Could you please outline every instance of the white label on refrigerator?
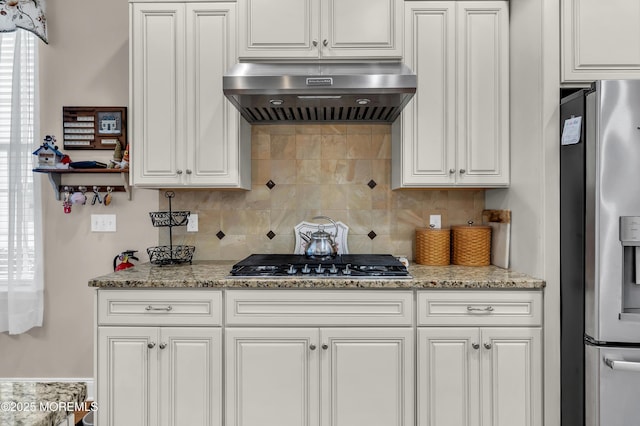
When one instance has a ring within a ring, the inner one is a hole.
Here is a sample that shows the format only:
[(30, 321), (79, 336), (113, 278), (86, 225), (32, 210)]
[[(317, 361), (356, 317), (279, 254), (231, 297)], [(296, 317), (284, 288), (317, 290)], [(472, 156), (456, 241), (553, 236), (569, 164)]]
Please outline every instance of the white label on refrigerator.
[(562, 133), (561, 144), (566, 145), (576, 144), (580, 141), (581, 131), (581, 126), (582, 116), (573, 117), (564, 121), (564, 125)]

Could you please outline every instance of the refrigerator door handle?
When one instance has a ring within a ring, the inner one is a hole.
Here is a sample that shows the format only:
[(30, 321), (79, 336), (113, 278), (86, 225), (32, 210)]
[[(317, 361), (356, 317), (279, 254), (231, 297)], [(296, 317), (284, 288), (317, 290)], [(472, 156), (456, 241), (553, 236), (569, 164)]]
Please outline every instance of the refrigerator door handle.
[(626, 371), (636, 372), (640, 372), (640, 362), (635, 362), (615, 360), (610, 359), (605, 357), (604, 363), (613, 370)]

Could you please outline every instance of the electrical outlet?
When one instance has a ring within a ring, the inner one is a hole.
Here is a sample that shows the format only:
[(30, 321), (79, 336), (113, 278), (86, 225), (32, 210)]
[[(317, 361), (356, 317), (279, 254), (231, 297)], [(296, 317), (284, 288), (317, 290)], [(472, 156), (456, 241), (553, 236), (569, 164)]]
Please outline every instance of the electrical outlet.
[(187, 227), (187, 232), (198, 232), (198, 214), (195, 214), (191, 213), (188, 218)]
[(441, 229), (441, 215), (430, 215), (429, 225), (434, 225), (434, 228), (437, 229)]
[(116, 232), (116, 214), (91, 214), (91, 232)]

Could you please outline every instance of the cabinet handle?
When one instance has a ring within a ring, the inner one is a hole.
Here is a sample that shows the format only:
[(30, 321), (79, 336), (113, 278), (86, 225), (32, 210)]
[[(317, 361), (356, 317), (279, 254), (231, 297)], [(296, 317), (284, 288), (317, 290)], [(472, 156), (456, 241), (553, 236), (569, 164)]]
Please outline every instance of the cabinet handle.
[(147, 346), (149, 349), (153, 349), (155, 347), (156, 343), (154, 342), (149, 342)]
[(184, 172), (180, 169), (179, 169), (175, 172), (179, 175), (180, 175)]
[(155, 307), (151, 305), (149, 305), (144, 309), (147, 311), (166, 311), (168, 312), (172, 310), (173, 309), (171, 305), (168, 305), (164, 307)]
[(492, 306), (488, 306), (484, 308), (473, 307), (471, 306), (467, 306), (467, 311), (470, 312), (490, 312), (494, 311), (494, 308)]
[(325, 48), (328, 44), (328, 40), (326, 39), (324, 39), (322, 43)]
[(312, 45), (315, 47), (317, 47), (318, 43), (318, 41), (314, 39), (312, 42)]
[(313, 350), (312, 351), (316, 349), (316, 345), (312, 344), (311, 344), (309, 348), (311, 349), (309, 350)]
[(492, 348), (492, 344), (490, 343), (484, 343), (484, 347), (487, 349), (491, 349)]
[(455, 173), (455, 169), (450, 169), (449, 172), (450, 174), (454, 174)]
[(467, 171), (465, 169), (460, 169), (460, 174), (463, 174)]
[(160, 349), (165, 349), (167, 345), (166, 343), (161, 343), (159, 346)]
[(190, 175), (191, 173), (192, 175), (192, 170), (188, 169), (186, 169), (186, 174)]
[(480, 346), (478, 343), (472, 343), (472, 345), (473, 349), (478, 350)]
[(327, 344), (323, 344), (322, 347), (323, 350), (327, 350), (328, 349), (328, 345)]

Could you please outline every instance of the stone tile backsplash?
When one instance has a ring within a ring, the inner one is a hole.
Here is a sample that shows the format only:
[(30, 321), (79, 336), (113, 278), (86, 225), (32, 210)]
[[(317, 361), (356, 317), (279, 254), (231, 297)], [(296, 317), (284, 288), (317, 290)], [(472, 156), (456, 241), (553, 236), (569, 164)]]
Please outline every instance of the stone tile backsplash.
[[(389, 253), (413, 258), (415, 228), (428, 226), (430, 214), (441, 214), (443, 227), (465, 223), (470, 219), (480, 224), (484, 202), (484, 190), (390, 190), (391, 162), (391, 137), (389, 125), (253, 125), (252, 130), (252, 191), (214, 190), (177, 190), (171, 206), (175, 210), (188, 210), (199, 215), (199, 233), (186, 233), (186, 227), (173, 228), (173, 244), (195, 245), (194, 259), (240, 260), (252, 253), (292, 253), (295, 245), (294, 226), (302, 221), (310, 221), (316, 215), (326, 215), (349, 226), (348, 246), (351, 253)], [(168, 231), (160, 227), (159, 236), (161, 244), (168, 244)], [(160, 190), (160, 208), (168, 210), (168, 201)]]

